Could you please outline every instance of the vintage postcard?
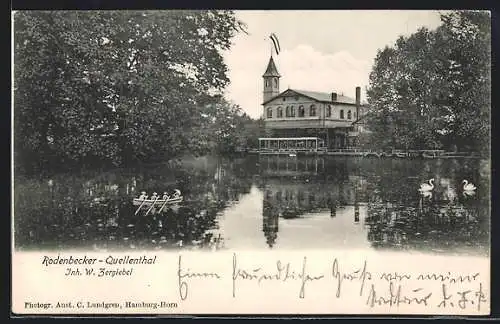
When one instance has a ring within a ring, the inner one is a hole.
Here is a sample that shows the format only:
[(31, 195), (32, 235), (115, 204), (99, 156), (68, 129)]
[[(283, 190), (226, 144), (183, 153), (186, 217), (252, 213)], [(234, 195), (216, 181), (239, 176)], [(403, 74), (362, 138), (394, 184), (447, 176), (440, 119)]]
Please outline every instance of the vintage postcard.
[(490, 313), (490, 204), (491, 20), (490, 11), (357, 11), (227, 11), (223, 10), (31, 11), (12, 11), (12, 114), (13, 118), (12, 309), (13, 315), (140, 314), (144, 315), (203, 314), (344, 314), (485, 315)]

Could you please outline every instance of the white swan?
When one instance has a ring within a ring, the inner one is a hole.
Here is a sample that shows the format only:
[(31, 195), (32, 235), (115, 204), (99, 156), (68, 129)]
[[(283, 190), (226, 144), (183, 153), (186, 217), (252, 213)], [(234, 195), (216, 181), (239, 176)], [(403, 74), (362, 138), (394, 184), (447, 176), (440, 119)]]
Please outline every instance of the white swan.
[(462, 192), (464, 193), (462, 193), (464, 197), (470, 197), (474, 196), (476, 192), (472, 190), (466, 191), (466, 190)]
[(431, 199), (433, 195), (432, 192), (433, 191), (421, 191), (422, 197), (425, 198), (423, 197)]
[(472, 191), (476, 190), (476, 188), (474, 184), (470, 183), (466, 180), (464, 180), (461, 182), (465, 185), (463, 185), (463, 190), (466, 191)]
[(433, 178), (428, 181), (429, 183), (430, 184), (425, 183), (421, 184), (420, 187), (419, 191), (422, 192), (430, 191), (434, 189), (434, 178)]

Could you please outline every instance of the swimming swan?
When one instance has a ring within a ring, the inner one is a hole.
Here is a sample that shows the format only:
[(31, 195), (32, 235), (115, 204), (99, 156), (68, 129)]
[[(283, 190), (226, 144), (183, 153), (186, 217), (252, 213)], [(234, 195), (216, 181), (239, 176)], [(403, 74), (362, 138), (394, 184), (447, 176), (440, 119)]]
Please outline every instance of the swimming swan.
[(428, 181), (429, 183), (430, 184), (425, 183), (421, 184), (420, 187), (419, 191), (421, 192), (430, 191), (434, 189), (434, 180), (433, 178)]
[(461, 182), (465, 185), (463, 185), (463, 190), (466, 191), (472, 191), (476, 190), (476, 188), (474, 184), (470, 183), (466, 180), (464, 180)]

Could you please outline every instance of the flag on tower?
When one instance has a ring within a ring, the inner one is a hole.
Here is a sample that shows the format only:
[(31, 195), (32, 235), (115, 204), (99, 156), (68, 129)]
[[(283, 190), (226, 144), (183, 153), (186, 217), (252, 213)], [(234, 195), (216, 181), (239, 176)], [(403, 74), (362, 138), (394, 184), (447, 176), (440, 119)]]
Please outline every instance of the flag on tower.
[(280, 51), (280, 46), (279, 41), (276, 35), (277, 34), (271, 33), (269, 37), (273, 43), (275, 51), (278, 56)]

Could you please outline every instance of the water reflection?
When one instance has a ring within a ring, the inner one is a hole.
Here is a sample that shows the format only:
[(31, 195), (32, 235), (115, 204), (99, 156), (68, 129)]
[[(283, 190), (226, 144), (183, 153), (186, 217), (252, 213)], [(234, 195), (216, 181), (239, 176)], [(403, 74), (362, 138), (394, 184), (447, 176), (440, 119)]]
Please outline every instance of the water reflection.
[[(484, 171), (486, 163), (476, 160), (427, 160), (293, 157), (285, 156), (253, 156), (246, 158), (228, 160), (209, 158), (196, 159), (176, 167), (158, 166), (135, 170), (118, 170), (100, 174), (56, 175), (49, 179), (31, 179), (17, 178), (15, 185), (15, 239), (17, 248), (60, 248), (77, 247), (99, 249), (206, 249), (215, 250), (227, 248), (254, 249), (348, 248), (433, 251), (439, 253), (489, 253), (489, 174)], [(167, 206), (161, 212), (157, 209), (135, 215), (138, 206), (132, 206), (132, 199), (138, 196), (140, 191), (155, 192), (170, 192), (179, 188), (185, 198), (181, 203)], [(435, 178), (435, 189), (423, 195), (418, 192), (420, 184), (431, 178)], [(474, 196), (464, 192), (461, 185), (462, 179), (468, 179), (477, 186)]]

